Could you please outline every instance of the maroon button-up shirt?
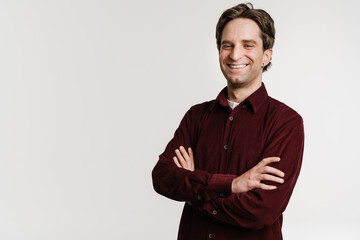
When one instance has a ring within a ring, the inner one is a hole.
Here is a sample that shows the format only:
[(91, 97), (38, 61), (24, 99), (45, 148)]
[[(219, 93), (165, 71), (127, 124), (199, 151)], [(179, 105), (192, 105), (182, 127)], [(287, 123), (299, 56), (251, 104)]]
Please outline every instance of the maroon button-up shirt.
[[(152, 172), (154, 189), (159, 193), (171, 199), (186, 202), (184, 207), (179, 229), (178, 239), (185, 240), (219, 239), (230, 240), (234, 239), (261, 240), (281, 239), (282, 214), (287, 205), (299, 174), (302, 160), (304, 141), (303, 121), (300, 115), (284, 104), (268, 96), (264, 84), (233, 110), (229, 107), (226, 99), (227, 89), (223, 89), (215, 100), (193, 106), (185, 115), (173, 137), (160, 157)], [(231, 184), (234, 178), (246, 172), (264, 158), (275, 156), (281, 157), (281, 162), (270, 164), (285, 173), (284, 184), (270, 183), (278, 188), (274, 190), (264, 190), (258, 189), (243, 193), (231, 194)], [(195, 158), (195, 171), (190, 171), (177, 167), (173, 161), (174, 152), (179, 146), (192, 147)]]

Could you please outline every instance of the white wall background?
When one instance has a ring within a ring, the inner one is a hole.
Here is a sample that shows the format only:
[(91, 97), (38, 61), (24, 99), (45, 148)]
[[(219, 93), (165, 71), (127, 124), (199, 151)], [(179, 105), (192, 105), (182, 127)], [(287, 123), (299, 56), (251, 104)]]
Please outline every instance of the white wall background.
[[(215, 98), (226, 82), (219, 69), (214, 35), (216, 22), (223, 11), (240, 1), (200, 0), (196, 1), (140, 0), (128, 1), (102, 0), (49, 0), (0, 0), (0, 239), (12, 240), (73, 239), (176, 239), (178, 224), (183, 204), (166, 199), (152, 191), (151, 171), (186, 111), (191, 105)], [(274, 18), (277, 32), (272, 69), (263, 76), (270, 95), (286, 103), (298, 111), (305, 119), (306, 145), (302, 173), (285, 215), (283, 231), (285, 239), (358, 239), (360, 234), (360, 173), (360, 116), (359, 51), (360, 33), (359, 0), (320, 1), (253, 0), (255, 7), (267, 10)]]

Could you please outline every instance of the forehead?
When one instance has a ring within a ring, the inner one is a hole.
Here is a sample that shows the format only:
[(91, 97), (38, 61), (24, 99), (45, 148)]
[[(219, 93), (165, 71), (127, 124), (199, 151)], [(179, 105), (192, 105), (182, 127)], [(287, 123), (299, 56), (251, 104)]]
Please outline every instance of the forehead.
[(240, 41), (245, 39), (249, 40), (262, 41), (261, 36), (261, 31), (256, 22), (250, 19), (244, 18), (238, 18), (228, 22), (225, 26), (222, 33), (222, 41)]

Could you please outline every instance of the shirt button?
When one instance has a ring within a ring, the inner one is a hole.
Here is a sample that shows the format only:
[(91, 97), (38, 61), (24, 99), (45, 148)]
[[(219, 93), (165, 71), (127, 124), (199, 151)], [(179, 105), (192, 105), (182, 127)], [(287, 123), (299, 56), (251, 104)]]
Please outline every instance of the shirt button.
[(215, 210), (214, 209), (212, 213), (214, 214), (212, 215), (217, 215), (217, 211)]
[(201, 197), (203, 196), (199, 195), (197, 196), (198, 200), (201, 200), (203, 198)]
[(228, 147), (226, 144), (224, 147), (225, 150), (229, 148)]
[(242, 108), (245, 109), (246, 107), (245, 103), (243, 106), (242, 104)]
[(233, 121), (233, 117), (232, 116), (228, 119), (231, 121)]
[(224, 197), (224, 193), (220, 193), (220, 195), (219, 193), (220, 197)]
[(214, 237), (212, 236), (214, 235), (210, 234), (207, 236), (211, 239)]

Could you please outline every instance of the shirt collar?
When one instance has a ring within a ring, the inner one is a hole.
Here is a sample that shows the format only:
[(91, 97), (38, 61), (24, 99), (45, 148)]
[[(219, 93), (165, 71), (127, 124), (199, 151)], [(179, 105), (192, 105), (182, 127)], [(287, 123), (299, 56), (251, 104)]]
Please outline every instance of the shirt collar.
[[(264, 101), (268, 98), (268, 94), (266, 89), (264, 83), (262, 83), (261, 87), (258, 89), (247, 98), (245, 99), (243, 103), (245, 104), (249, 104), (255, 114), (257, 110), (258, 110)], [(228, 103), (226, 98), (227, 94), (227, 87), (224, 87), (219, 94), (213, 104), (211, 108), (212, 109), (214, 108), (216, 103), (217, 103), (224, 107), (228, 107)]]

